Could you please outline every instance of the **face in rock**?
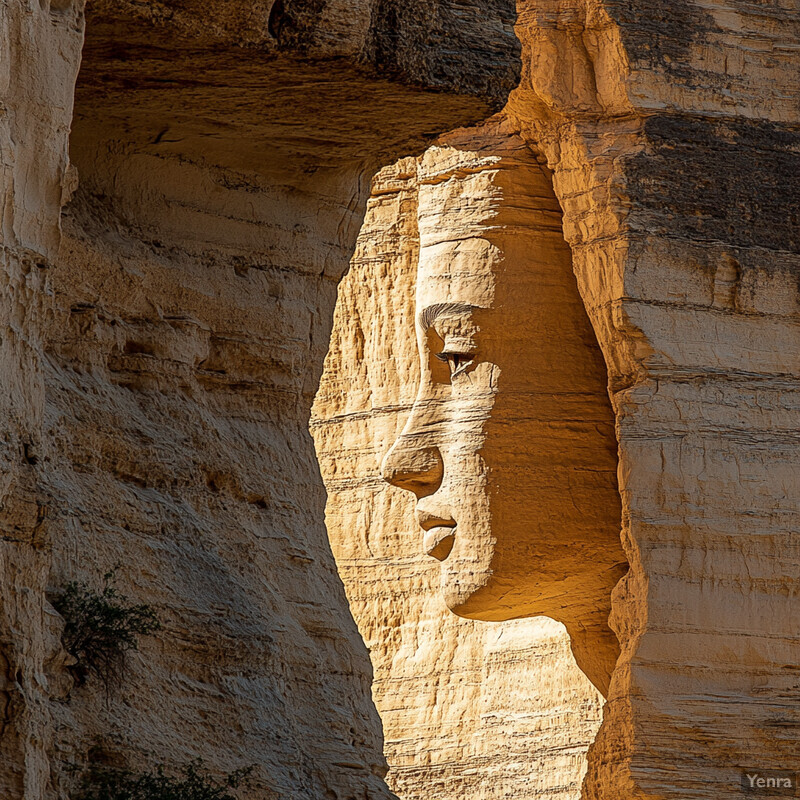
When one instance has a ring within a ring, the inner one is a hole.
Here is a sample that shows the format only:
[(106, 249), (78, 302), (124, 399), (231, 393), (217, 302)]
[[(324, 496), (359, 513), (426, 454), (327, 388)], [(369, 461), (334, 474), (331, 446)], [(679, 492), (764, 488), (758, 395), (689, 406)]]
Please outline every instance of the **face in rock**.
[(472, 619), (501, 620), (544, 614), (566, 624), (579, 665), (603, 692), (619, 649), (607, 623), (611, 590), (627, 567), (619, 539), (620, 511), (614, 419), (607, 394), (605, 365), (573, 276), (570, 251), (562, 236), (560, 211), (548, 177), (519, 140), (511, 136), (493, 150), (475, 142), (431, 150), (422, 162), (419, 202), (420, 253), (416, 303), (420, 377), (418, 396), (403, 432), (383, 460), (384, 479), (415, 494), (423, 550), (440, 563), (440, 589), (449, 609)]

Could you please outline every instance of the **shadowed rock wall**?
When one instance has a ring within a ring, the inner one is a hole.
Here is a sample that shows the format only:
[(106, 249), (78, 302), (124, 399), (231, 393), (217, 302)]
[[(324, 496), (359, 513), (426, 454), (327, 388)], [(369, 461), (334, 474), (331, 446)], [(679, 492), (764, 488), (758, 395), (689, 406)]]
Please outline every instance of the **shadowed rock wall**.
[(65, 656), (59, 645), (60, 620), (45, 599), (50, 562), (47, 520), (49, 503), (38, 479), (37, 457), (40, 452), (45, 393), (41, 371), (42, 344), (47, 312), (47, 275), (59, 246), (59, 223), (68, 157), (67, 137), (72, 113), (73, 92), (82, 41), (82, 18), (76, 9), (60, 5), (51, 12), (37, 1), (0, 6), (2, 98), (4, 111), (0, 119), (0, 157), (2, 165), (2, 302), (0, 306), (0, 361), (4, 376), (0, 402), (0, 498), (0, 737), (0, 795), (11, 798), (41, 798), (47, 790), (49, 761), (54, 749), (51, 700), (53, 673), (63, 672)]
[[(163, 762), (174, 767), (200, 755), (216, 774), (255, 763), (251, 796), (282, 798), (386, 798), (380, 724), (370, 698), (370, 666), (334, 566), (323, 523), (324, 493), (306, 423), (327, 346), (337, 282), (347, 266), (362, 217), (371, 176), (378, 164), (421, 149), (428, 137), (496, 109), (515, 82), (517, 49), (508, 6), (476, 4), (456, 37), (404, 46), (403, 67), (386, 72), (369, 51), (393, 54), (393, 34), (354, 25), (341, 48), (341, 24), (370, 16), (369, 4), (349, 3), (312, 19), (306, 36), (301, 24), (315, 3), (93, 2), (84, 21), (81, 2), (35, 0), (2, 8), (7, 53), (3, 127), (5, 324), (2, 340), (9, 376), (2, 402), (6, 460), (2, 505), (2, 699), (0, 795), (10, 799), (64, 798), (77, 777), (69, 769), (93, 759), (138, 770)], [(58, 640), (61, 623), (44, 596), (73, 578), (97, 584), (116, 562), (122, 592), (155, 607), (165, 627), (133, 657), (123, 686), (107, 698), (99, 686), (73, 687)], [(485, 65), (465, 66), (480, 44), (486, 20), (495, 33), (486, 39), (485, 58), (500, 66), (487, 81)], [(438, 63), (461, 47), (459, 81)], [(85, 22), (87, 37), (71, 113)]]

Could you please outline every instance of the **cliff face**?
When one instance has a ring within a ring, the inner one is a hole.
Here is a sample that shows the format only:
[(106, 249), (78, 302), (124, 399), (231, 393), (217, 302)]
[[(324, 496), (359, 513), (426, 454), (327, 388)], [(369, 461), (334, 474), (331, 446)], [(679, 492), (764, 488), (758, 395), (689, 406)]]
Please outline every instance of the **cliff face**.
[[(419, 244), (417, 162), (408, 158), (377, 174), (350, 271), (340, 285), (329, 354), (313, 410), (312, 430), (328, 495), (326, 523), (352, 612), (368, 647), (375, 674), (373, 693), (384, 727), (389, 786), (404, 800), (475, 798), (578, 798), (586, 763), (586, 752), (600, 724), (601, 696), (575, 664), (564, 627), (545, 617), (501, 623), (473, 622), (449, 612), (440, 594), (439, 564), (425, 554), (411, 495), (383, 481), (380, 462), (406, 423), (417, 392), (420, 372), (413, 313)], [(448, 149), (426, 155), (427, 173), (459, 163)], [(475, 193), (458, 201), (459, 208), (481, 200)], [(489, 151), (493, 140), (472, 137)]]
[[(307, 423), (326, 348), (338, 280), (348, 265), (375, 165), (421, 149), (426, 138), (497, 108), (516, 80), (518, 47), (505, 6), (477, 3), (468, 25), (395, 54), (393, 29), (354, 25), (342, 45), (342, 25), (371, 17), (369, 3), (333, 4), (322, 14), (314, 3), (93, 3), (84, 18), (80, 2), (36, 2), (2, 8), (7, 54), (3, 125), (5, 294), (2, 346), (9, 380), (3, 393), (4, 471), (2, 518), (2, 701), (0, 794), (5, 798), (64, 798), (76, 776), (69, 768), (95, 759), (136, 769), (183, 764), (199, 755), (215, 773), (254, 763), (252, 796), (288, 798), (386, 797), (380, 724), (369, 694), (371, 669), (336, 572), (323, 524), (324, 494)], [(97, 685), (73, 686), (58, 639), (62, 622), (45, 597), (73, 579), (98, 585), (102, 574), (117, 563), (120, 591), (155, 608), (165, 627), (133, 657), (123, 685), (108, 699)], [(485, 45), (484, 58), (500, 65), (489, 80), (485, 66), (465, 64)], [(444, 50), (462, 53), (457, 82), (443, 56)], [(397, 21), (403, 31), (419, 25), (420, 13)], [(376, 53), (398, 62), (389, 76)], [(484, 38), (486, 14), (495, 33)], [(453, 8), (441, 3), (443, 21)]]
[(526, 72), (507, 109), (525, 137), (547, 155), (579, 284), (606, 360), (619, 440), (623, 540), (632, 570), (617, 589), (611, 618), (623, 645), (598, 741), (590, 757), (586, 797), (714, 798), (736, 796), (743, 767), (794, 769), (797, 765), (795, 736), (798, 650), (796, 596), (786, 583), (796, 561), (797, 451), (792, 432), (798, 375), (798, 251), (796, 214), (798, 175), (797, 3), (770, 7), (731, 2), (708, 8), (692, 3), (522, 3), (518, 25)]
[[(606, 362), (619, 442), (623, 541), (631, 570), (615, 591), (611, 620), (622, 646), (601, 730), (589, 754), (585, 797), (738, 797), (742, 769), (796, 769), (797, 614), (790, 576), (796, 562), (796, 446), (792, 418), (798, 376), (797, 199), (797, 5), (768, 8), (734, 3), (702, 9), (695, 4), (526, 2), (520, 4), (517, 32), (523, 44), (523, 78), (505, 110), (513, 126), (551, 169), (579, 287)], [(347, 411), (320, 424), (323, 464), (340, 466), (347, 441), (375, 440), (364, 455), (370, 463), (392, 444), (400, 424), (380, 421), (400, 411), (355, 387), (384, 381), (367, 368), (347, 386)], [(372, 481), (361, 487), (325, 468), (332, 536), (354, 547), (366, 525), (376, 531), (391, 511)], [(364, 330), (359, 292), (344, 288), (339, 326)], [(344, 560), (343, 573), (352, 597), (384, 591), (347, 574), (357, 566)], [(380, 601), (355, 614), (367, 632), (383, 624)], [(403, 344), (386, 341), (385, 320), (372, 335), (378, 355)], [(397, 712), (378, 695), (382, 715), (402, 729)], [(370, 233), (363, 251), (403, 216)], [(330, 449), (334, 420), (348, 432)], [(326, 403), (337, 388), (331, 376), (324, 383)], [(357, 333), (351, 333), (357, 354), (366, 350)], [(330, 364), (346, 363), (334, 347)], [(383, 674), (398, 670), (396, 658)]]
[[(493, 792), (493, 779), (511, 796), (547, 789), (554, 775), (574, 795), (597, 719), (598, 697), (567, 659), (564, 632), (539, 622), (473, 623), (447, 618), (433, 595), (431, 572), (392, 539), (408, 526), (409, 499), (377, 481), (376, 463), (398, 433), (416, 385), (409, 299), (416, 210), (411, 166), (382, 173), (354, 267), (375, 292), (345, 283), (336, 334), (329, 371), (315, 431), (330, 497), (328, 512), (345, 588), (338, 577), (323, 525), (324, 491), (307, 425), (328, 344), (337, 283), (348, 267), (376, 168), (422, 152), (435, 136), (499, 112), (549, 171), (582, 301), (604, 359), (618, 442), (622, 542), (630, 570), (613, 594), (611, 624), (621, 647), (600, 729), (586, 759), (586, 799), (738, 797), (741, 768), (797, 768), (797, 595), (798, 224), (800, 37), (798, 4), (656, 0), (519, 0), (515, 40), (512, 3), (487, 0), (96, 1), (84, 16), (81, 0), (25, 0), (0, 7), (0, 151), (3, 180), (0, 434), (0, 795), (31, 800), (66, 796), (70, 765), (90, 755), (138, 768), (202, 756), (217, 773), (255, 762), (254, 796), (305, 798), (387, 797), (378, 715), (369, 698), (370, 664), (344, 596), (375, 653), (375, 695), (388, 731), (393, 786), (412, 797), (431, 781), (444, 792)], [(127, 683), (108, 705), (100, 689), (72, 685), (48, 593), (74, 577), (94, 582), (117, 561), (122, 591), (156, 607), (166, 626), (132, 661)], [(501, 696), (500, 683), (526, 680), (541, 680), (517, 706)], [(525, 743), (492, 772), (496, 741)], [(408, 753), (429, 744), (435, 769)], [(521, 707), (547, 709), (543, 718), (519, 720)], [(397, 575), (396, 583), (365, 584), (364, 575)], [(468, 747), (452, 732), (461, 724), (475, 735)]]
[(76, 10), (58, 3), (51, 11), (29, 3), (0, 8), (2, 35), (2, 86), (4, 111), (0, 120), (0, 155), (2, 159), (2, 275), (3, 301), (0, 305), (0, 360), (5, 378), (0, 396), (0, 416), (2, 420), (0, 546), (0, 792), (5, 797), (43, 797), (47, 787), (49, 760), (53, 752), (53, 729), (51, 711), (51, 673), (63, 672), (66, 657), (59, 645), (59, 620), (45, 600), (50, 564), (48, 522), (48, 500), (39, 482), (37, 466), (44, 412), (44, 390), (41, 361), (47, 306), (47, 275), (59, 246), (59, 222), (68, 159), (67, 136), (71, 119), (74, 84), (82, 42), (80, 16)]

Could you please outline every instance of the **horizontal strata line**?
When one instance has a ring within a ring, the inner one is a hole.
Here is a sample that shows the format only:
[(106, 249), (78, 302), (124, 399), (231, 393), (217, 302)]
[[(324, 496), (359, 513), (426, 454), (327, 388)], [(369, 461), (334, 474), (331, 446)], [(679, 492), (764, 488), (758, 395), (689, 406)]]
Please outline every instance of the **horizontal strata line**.
[(400, 404), (377, 407), (368, 410), (342, 414), (326, 418), (319, 417), (311, 419), (309, 423), (310, 428), (322, 427), (331, 424), (336, 424), (353, 420), (367, 420), (376, 416), (380, 416), (400, 412), (409, 412), (413, 407), (413, 403)]
[[(800, 532), (800, 528), (792, 523), (792, 518), (800, 515), (800, 511), (796, 509), (775, 509), (770, 505), (757, 510), (747, 510), (731, 509), (727, 503), (725, 508), (715, 512), (712, 516), (703, 516), (698, 513), (677, 513), (667, 511), (663, 517), (632, 516), (630, 522), (647, 529), (648, 551), (675, 550), (704, 552), (708, 549), (740, 551), (742, 543), (759, 546), (764, 539), (768, 544), (794, 538)], [(691, 524), (696, 537), (691, 546), (687, 546), (685, 540), (685, 527)], [(731, 523), (740, 521), (745, 516), (750, 526), (744, 530), (730, 528)], [(765, 527), (764, 522), (775, 522), (780, 520), (782, 526), (780, 533)], [(706, 509), (705, 505), (694, 503), (692, 509)], [(675, 535), (669, 535), (673, 529)]]
[[(600, 244), (612, 243), (622, 240), (629, 242), (633, 240), (648, 240), (655, 239), (672, 242), (686, 244), (696, 248), (724, 248), (730, 251), (744, 251), (748, 252), (761, 251), (772, 256), (780, 254), (793, 261), (798, 260), (798, 254), (794, 251), (781, 248), (767, 247), (763, 245), (736, 245), (724, 240), (713, 237), (696, 237), (682, 236), (668, 233), (660, 234), (651, 233), (643, 230), (623, 227), (619, 232), (600, 235), (585, 241), (570, 243), (571, 250), (576, 251), (591, 248)], [(577, 193), (573, 197), (579, 197), (589, 193), (588, 190)]]
[(791, 325), (800, 326), (800, 315), (796, 312), (783, 314), (755, 311), (745, 311), (720, 307), (704, 304), (666, 300), (651, 298), (640, 298), (627, 295), (623, 295), (608, 302), (612, 305), (616, 303), (627, 304), (685, 311), (706, 313), (730, 319), (759, 319), (781, 321)]
[(789, 373), (755, 372), (745, 370), (692, 367), (685, 368), (661, 366), (649, 366), (635, 383), (626, 385), (611, 394), (618, 394), (658, 382), (671, 382), (680, 383), (695, 382), (712, 384), (716, 381), (750, 386), (754, 383), (760, 384), (769, 389), (773, 388), (777, 391), (784, 392), (788, 390), (800, 391), (800, 376)]
[(345, 479), (329, 481), (325, 481), (325, 486), (328, 491), (337, 490), (335, 491), (353, 490), (361, 488), (383, 489), (389, 485), (379, 476), (372, 477)]
[[(766, 631), (738, 627), (734, 628), (708, 627), (690, 624), (683, 625), (659, 625), (649, 624), (645, 635), (652, 636), (669, 636), (673, 635), (707, 637), (745, 637), (749, 639), (760, 639), (772, 641), (785, 641), (794, 642), (795, 638), (791, 631), (779, 633), (773, 633)], [(752, 666), (731, 664), (730, 669), (735, 670), (740, 668), (744, 670), (752, 669)], [(700, 585), (703, 581), (681, 581), (695, 585)], [(654, 659), (652, 663), (662, 663)]]
[(385, 186), (372, 187), (369, 200), (378, 199), (384, 199), (398, 195), (402, 193), (406, 193), (413, 197), (416, 187), (411, 182), (414, 176), (408, 176), (408, 177), (396, 179), (398, 184), (402, 183), (405, 185), (399, 185), (388, 188)]
[[(393, 565), (401, 567), (411, 568), (413, 573), (430, 571), (431, 565), (421, 560), (421, 555), (413, 555), (405, 556), (394, 554), (386, 556), (367, 555), (356, 557), (340, 557), (336, 558), (337, 567), (358, 570), (366, 568), (372, 569), (374, 565), (381, 564)], [(373, 582), (376, 586), (382, 584), (384, 578), (377, 575)], [(403, 534), (409, 534), (406, 530)]]
[(666, 428), (652, 428), (632, 430), (626, 426), (620, 437), (626, 442), (635, 441), (668, 441), (684, 440), (689, 437), (712, 436), (722, 438), (738, 440), (743, 444), (753, 444), (764, 443), (772, 446), (783, 443), (795, 445), (800, 443), (800, 431), (787, 429), (774, 431), (763, 431), (720, 425), (699, 426), (693, 425), (691, 420), (684, 421), (686, 428), (682, 430), (676, 430), (674, 426), (670, 427), (671, 420), (666, 422)]
[[(373, 417), (400, 412), (408, 412), (412, 410), (415, 402), (404, 404), (395, 404), (377, 407), (366, 410), (334, 415), (330, 417), (313, 417), (308, 425), (312, 428), (354, 420), (367, 420)], [(593, 402), (597, 396), (596, 393), (585, 391), (529, 391), (515, 392), (506, 390), (501, 393), (505, 401), (514, 397), (521, 397), (526, 403), (529, 398), (544, 397), (548, 398), (557, 397), (563, 399), (587, 399)], [(587, 419), (583, 417), (568, 418), (560, 417), (556, 419), (545, 420), (555, 423), (601, 423), (611, 421), (603, 419)], [(434, 399), (426, 401), (426, 405), (433, 405), (437, 403), (444, 405), (450, 402), (448, 397), (440, 400)], [(514, 418), (504, 415), (504, 420), (513, 421)], [(518, 417), (520, 421), (529, 417)]]

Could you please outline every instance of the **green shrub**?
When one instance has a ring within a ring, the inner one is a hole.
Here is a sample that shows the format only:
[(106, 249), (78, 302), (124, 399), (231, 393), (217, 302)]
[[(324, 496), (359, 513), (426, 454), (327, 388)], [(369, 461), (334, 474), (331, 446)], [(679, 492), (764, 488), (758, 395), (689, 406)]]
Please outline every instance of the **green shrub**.
[(72, 795), (74, 800), (236, 800), (236, 796), (229, 791), (244, 785), (253, 767), (238, 770), (221, 779), (215, 779), (204, 769), (202, 760), (198, 759), (184, 766), (179, 777), (171, 777), (165, 774), (163, 767), (159, 767), (154, 773), (135, 773), (130, 771), (105, 767), (92, 767), (84, 777), (82, 785), (77, 794)]
[(66, 622), (62, 638), (64, 648), (78, 661), (71, 669), (78, 683), (83, 684), (90, 673), (96, 675), (107, 688), (119, 681), (124, 673), (126, 655), (129, 651), (138, 649), (138, 637), (151, 634), (160, 629), (161, 625), (153, 609), (147, 604), (132, 605), (114, 586), (116, 571), (112, 570), (105, 575), (103, 589), (98, 592), (82, 582), (69, 582), (53, 600), (53, 605)]

